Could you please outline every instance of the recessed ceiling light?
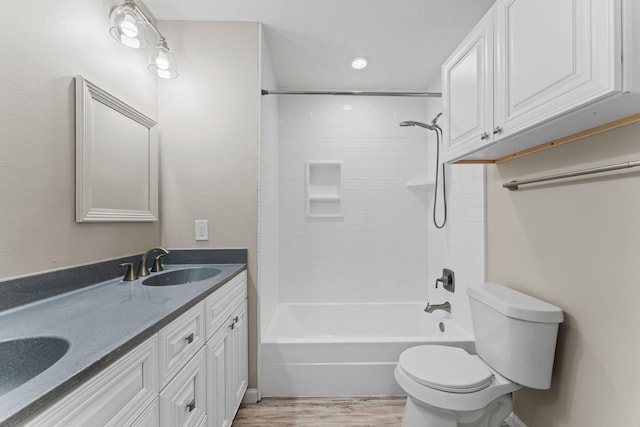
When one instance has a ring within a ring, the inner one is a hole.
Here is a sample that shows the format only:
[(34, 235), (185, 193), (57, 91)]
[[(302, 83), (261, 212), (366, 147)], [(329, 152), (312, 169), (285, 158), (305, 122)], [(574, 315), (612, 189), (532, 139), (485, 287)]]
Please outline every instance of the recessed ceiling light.
[(357, 70), (364, 69), (368, 64), (368, 59), (364, 57), (357, 57), (353, 59), (351, 64), (352, 68)]

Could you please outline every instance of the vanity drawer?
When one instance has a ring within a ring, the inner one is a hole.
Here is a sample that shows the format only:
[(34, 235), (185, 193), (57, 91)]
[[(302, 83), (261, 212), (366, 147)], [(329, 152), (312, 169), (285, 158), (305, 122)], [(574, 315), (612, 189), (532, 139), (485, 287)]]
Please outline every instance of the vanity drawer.
[(122, 427), (156, 427), (160, 424), (159, 413), (159, 400), (157, 397), (150, 406), (146, 408), (142, 414), (134, 421), (130, 424), (127, 424)]
[(186, 312), (163, 329), (158, 333), (159, 345), (159, 377), (162, 389), (171, 379), (198, 351), (205, 344), (205, 306), (203, 301)]
[(110, 426), (114, 427), (128, 425), (134, 420), (139, 419), (149, 410), (159, 391), (157, 372), (158, 341), (155, 335), (148, 340), (65, 397), (23, 425), (30, 427)]
[(201, 425), (206, 416), (207, 397), (206, 392), (206, 367), (205, 350), (204, 348), (192, 359), (185, 366), (160, 393), (160, 427), (197, 427)]
[(224, 324), (226, 320), (236, 308), (243, 301), (247, 298), (247, 273), (244, 271), (210, 295), (205, 301), (206, 309), (206, 335), (208, 339)]

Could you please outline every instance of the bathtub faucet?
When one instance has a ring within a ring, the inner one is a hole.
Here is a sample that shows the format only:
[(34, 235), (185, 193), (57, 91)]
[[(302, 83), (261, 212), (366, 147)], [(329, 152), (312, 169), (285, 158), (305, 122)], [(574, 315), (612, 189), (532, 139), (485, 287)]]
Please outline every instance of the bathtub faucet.
[(442, 304), (436, 304), (432, 305), (428, 303), (424, 311), (428, 313), (431, 313), (436, 310), (442, 310), (451, 313), (451, 306), (449, 302), (446, 302)]

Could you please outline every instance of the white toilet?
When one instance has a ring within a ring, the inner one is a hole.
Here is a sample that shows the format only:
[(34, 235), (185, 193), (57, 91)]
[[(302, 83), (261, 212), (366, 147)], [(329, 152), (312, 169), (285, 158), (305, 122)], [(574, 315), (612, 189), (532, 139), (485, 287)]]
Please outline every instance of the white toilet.
[(424, 345), (410, 348), (401, 354), (395, 370), (395, 379), (408, 396), (402, 426), (407, 427), (499, 427), (512, 410), (512, 392), (522, 387), (545, 389), (550, 387), (558, 326), (563, 320), (562, 310), (553, 305), (506, 287), (493, 283), (486, 283), (479, 287), (468, 289), (475, 336), (476, 355), (472, 355), (459, 348), (439, 345)]

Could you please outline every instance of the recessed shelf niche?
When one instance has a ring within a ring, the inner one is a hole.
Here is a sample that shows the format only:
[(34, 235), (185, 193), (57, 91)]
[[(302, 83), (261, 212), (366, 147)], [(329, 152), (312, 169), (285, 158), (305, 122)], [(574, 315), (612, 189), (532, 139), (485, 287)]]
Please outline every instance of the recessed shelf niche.
[(342, 188), (342, 160), (323, 160), (321, 161), (306, 161), (305, 166), (306, 196), (306, 213), (307, 217), (331, 217), (336, 218), (343, 217)]

